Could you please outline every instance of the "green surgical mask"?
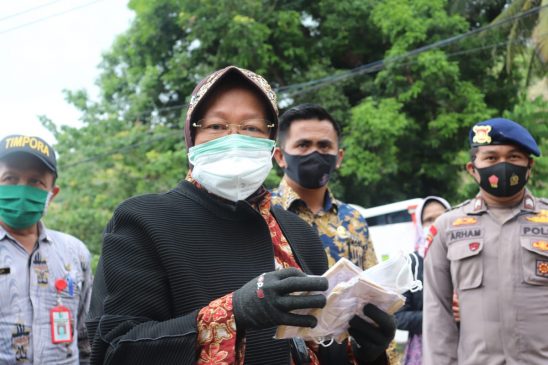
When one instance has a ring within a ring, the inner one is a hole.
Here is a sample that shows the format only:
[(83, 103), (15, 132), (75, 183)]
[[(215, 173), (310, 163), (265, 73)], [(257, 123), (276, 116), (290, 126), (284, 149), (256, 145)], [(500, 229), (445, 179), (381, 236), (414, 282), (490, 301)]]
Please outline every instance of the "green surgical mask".
[(21, 229), (30, 227), (39, 221), (43, 214), (48, 200), (48, 191), (43, 190), (35, 187), (24, 185), (0, 185), (0, 220), (10, 227), (16, 229)]

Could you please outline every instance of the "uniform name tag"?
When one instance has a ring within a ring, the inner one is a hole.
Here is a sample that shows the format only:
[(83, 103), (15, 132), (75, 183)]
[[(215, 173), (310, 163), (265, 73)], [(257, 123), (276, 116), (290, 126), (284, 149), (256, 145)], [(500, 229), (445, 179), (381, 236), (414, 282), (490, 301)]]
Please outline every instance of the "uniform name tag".
[(10, 267), (3, 267), (5, 268), (0, 268), (0, 275), (5, 275), (10, 274), (11, 270), (10, 271)]
[(449, 241), (451, 242), (459, 240), (467, 239), (472, 238), (477, 238), (483, 236), (483, 230), (479, 228), (472, 228), (468, 229), (465, 229), (449, 231)]
[(541, 226), (525, 225), (523, 226), (522, 227), (522, 235), (525, 236), (548, 236), (548, 226)]
[(52, 339), (52, 343), (56, 344), (63, 343), (71, 343), (73, 339), (72, 328), (72, 321), (71, 314), (70, 310), (66, 307), (60, 305), (55, 307), (50, 310), (50, 320)]

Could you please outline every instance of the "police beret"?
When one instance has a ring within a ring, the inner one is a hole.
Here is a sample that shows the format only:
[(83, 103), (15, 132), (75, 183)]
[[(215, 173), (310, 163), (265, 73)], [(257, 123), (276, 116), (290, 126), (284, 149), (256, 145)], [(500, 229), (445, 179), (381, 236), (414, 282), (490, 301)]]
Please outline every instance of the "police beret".
[(56, 159), (55, 152), (51, 146), (42, 139), (38, 137), (21, 135), (10, 135), (0, 141), (0, 160), (6, 156), (16, 153), (27, 153), (36, 157), (42, 161), (47, 168), (57, 175)]
[(470, 145), (473, 147), (488, 145), (514, 144), (530, 154), (540, 156), (540, 151), (536, 142), (528, 130), (516, 122), (502, 118), (495, 118), (477, 123), (470, 129), (469, 136)]

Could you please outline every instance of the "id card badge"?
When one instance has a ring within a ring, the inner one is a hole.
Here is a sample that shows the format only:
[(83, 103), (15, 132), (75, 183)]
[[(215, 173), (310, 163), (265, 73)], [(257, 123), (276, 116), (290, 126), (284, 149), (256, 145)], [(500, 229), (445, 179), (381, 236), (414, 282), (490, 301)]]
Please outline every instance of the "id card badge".
[(66, 306), (58, 305), (50, 310), (50, 322), (52, 338), (52, 343), (55, 344), (66, 343), (70, 343), (73, 341), (72, 324), (72, 319), (70, 310)]

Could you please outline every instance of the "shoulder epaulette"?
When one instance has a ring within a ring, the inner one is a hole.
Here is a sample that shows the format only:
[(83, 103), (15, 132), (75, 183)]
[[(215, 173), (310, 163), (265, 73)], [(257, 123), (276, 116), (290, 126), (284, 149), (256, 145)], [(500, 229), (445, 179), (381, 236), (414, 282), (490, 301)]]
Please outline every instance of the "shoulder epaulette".
[(454, 210), (458, 208), (460, 208), (471, 202), (471, 199), (467, 199), (469, 200), (466, 200), (457, 205), (451, 207), (448, 211), (450, 211)]

